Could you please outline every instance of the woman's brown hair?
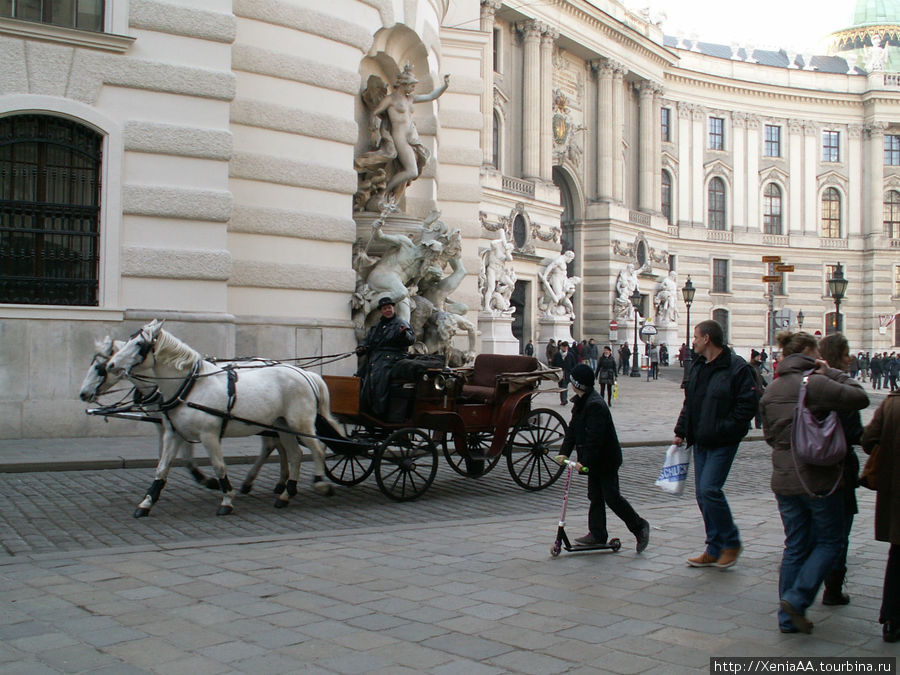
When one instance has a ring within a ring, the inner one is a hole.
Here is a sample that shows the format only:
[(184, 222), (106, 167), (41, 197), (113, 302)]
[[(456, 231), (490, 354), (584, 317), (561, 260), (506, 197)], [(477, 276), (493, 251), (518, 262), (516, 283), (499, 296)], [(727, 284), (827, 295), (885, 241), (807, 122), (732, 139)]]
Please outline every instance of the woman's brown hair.
[(849, 355), (849, 344), (845, 336), (840, 333), (836, 333), (824, 337), (819, 342), (819, 350), (822, 357), (831, 367), (843, 370), (844, 366), (843, 360), (845, 355)]
[(818, 345), (814, 336), (804, 332), (799, 332), (781, 331), (776, 336), (776, 341), (781, 349), (783, 356), (788, 356), (795, 353), (800, 353), (809, 348), (816, 349)]

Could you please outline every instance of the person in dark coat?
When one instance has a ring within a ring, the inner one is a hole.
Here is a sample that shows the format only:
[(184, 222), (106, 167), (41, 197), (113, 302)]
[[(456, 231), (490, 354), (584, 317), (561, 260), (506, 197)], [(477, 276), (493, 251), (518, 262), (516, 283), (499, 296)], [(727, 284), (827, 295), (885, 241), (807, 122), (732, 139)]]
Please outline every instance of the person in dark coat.
[(874, 390), (880, 389), (881, 387), (883, 368), (883, 363), (882, 359), (876, 351), (875, 356), (871, 359), (870, 364), (871, 382)]
[(382, 297), (377, 305), (382, 315), (380, 321), (370, 328), (364, 340), (356, 349), (356, 354), (367, 357), (361, 361), (358, 373), (362, 378), (360, 397), (363, 409), (370, 411), (376, 417), (384, 417), (388, 408), (390, 388), (390, 373), (395, 362), (404, 357), (415, 340), (413, 332), (409, 324), (395, 314), (393, 300), (389, 297)]
[(558, 347), (556, 341), (551, 338), (548, 342), (546, 346), (545, 351), (546, 361), (548, 365), (552, 366), (553, 359), (558, 351)]
[[(840, 490), (844, 497), (844, 536), (841, 542), (841, 550), (831, 569), (824, 578), (824, 590), (822, 601), (824, 605), (847, 605), (851, 599), (842, 589), (847, 571), (847, 556), (849, 544), (849, 538), (855, 514), (859, 512), (856, 494), (860, 465), (858, 457), (852, 446), (860, 444), (863, 428), (860, 411), (838, 412), (848, 449), (844, 462), (843, 478)], [(852, 366), (848, 340), (842, 334), (836, 333), (822, 338), (819, 342), (820, 356), (832, 367), (846, 372)], [(856, 379), (851, 369), (851, 378)]]
[(814, 601), (818, 590), (840, 552), (844, 529), (844, 495), (838, 490), (844, 469), (842, 462), (831, 466), (820, 466), (804, 463), (797, 459), (792, 444), (793, 419), (803, 378), (807, 377), (806, 406), (820, 419), (831, 411), (850, 412), (867, 407), (868, 398), (861, 386), (842, 371), (830, 367), (820, 359), (816, 339), (807, 333), (782, 332), (776, 338), (784, 356), (778, 366), (778, 376), (768, 387), (761, 402), (765, 437), (772, 450), (772, 466), (771, 489), (775, 495), (785, 532), (785, 545), (779, 575), (779, 629), (785, 633), (810, 633), (814, 627), (804, 614)]
[(526, 356), (533, 356), (534, 354), (534, 348), (533, 341), (531, 340), (530, 339), (526, 346), (524, 351)]
[(555, 368), (562, 368), (562, 377), (560, 381), (560, 385), (563, 389), (560, 393), (560, 400), (562, 405), (568, 404), (568, 386), (573, 369), (578, 365), (575, 354), (569, 349), (568, 342), (564, 341), (559, 341), (559, 349), (554, 356), (550, 365)]
[(894, 392), (887, 396), (877, 410), (862, 436), (862, 447), (867, 454), (871, 454), (876, 445), (880, 445), (878, 469), (875, 481), (876, 495), (875, 518), (875, 540), (890, 543), (887, 561), (879, 621), (883, 624), (883, 639), (887, 642), (897, 642), (900, 638), (900, 392)]
[(619, 369), (623, 375), (627, 375), (630, 365), (631, 350), (626, 343), (623, 343), (619, 350)]
[(636, 552), (641, 553), (649, 544), (650, 524), (640, 517), (619, 491), (618, 470), (622, 463), (622, 452), (609, 408), (594, 387), (594, 373), (587, 364), (579, 364), (572, 373), (573, 412), (557, 461), (570, 457), (573, 450), (578, 454), (578, 464), (588, 467), (589, 533), (583, 537), (575, 539), (576, 543), (587, 545), (608, 543), (608, 533), (606, 519), (607, 506), (623, 521), (636, 538)]
[(611, 352), (611, 347), (607, 346), (603, 348), (603, 354), (598, 361), (595, 373), (600, 386), (600, 396), (603, 397), (605, 392), (608, 404), (611, 405), (614, 384), (616, 380), (617, 370), (616, 364)]

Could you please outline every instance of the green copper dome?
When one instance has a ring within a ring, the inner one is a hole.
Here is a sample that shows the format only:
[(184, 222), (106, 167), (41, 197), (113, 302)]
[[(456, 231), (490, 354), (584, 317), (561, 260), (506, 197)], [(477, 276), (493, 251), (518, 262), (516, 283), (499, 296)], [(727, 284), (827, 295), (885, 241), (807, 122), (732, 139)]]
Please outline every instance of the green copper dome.
[(832, 34), (829, 38), (828, 55), (841, 56), (848, 62), (848, 73), (865, 72), (873, 69), (894, 72), (900, 71), (900, 0), (856, 0), (849, 26)]
[(900, 25), (900, 0), (857, 0), (849, 28), (854, 28), (877, 25)]

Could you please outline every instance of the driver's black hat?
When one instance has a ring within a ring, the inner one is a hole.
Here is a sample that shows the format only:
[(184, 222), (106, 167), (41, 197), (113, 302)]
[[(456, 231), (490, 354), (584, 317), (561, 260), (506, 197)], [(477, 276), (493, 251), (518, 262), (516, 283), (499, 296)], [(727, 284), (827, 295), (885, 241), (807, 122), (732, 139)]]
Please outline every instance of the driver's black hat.
[(391, 297), (387, 296), (380, 298), (377, 304), (377, 308), (380, 309), (385, 306), (389, 305), (393, 305), (395, 304)]

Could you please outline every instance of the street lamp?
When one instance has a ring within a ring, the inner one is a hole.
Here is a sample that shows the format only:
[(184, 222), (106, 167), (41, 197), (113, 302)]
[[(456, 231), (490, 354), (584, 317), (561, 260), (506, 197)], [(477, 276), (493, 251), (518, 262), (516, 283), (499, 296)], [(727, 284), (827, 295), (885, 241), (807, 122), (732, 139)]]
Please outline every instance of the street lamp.
[(801, 310), (803, 309), (799, 310), (796, 317), (798, 326), (798, 327), (802, 332), (802, 329), (805, 317), (803, 311)]
[(684, 286), (681, 290), (687, 310), (687, 337), (686, 346), (687, 348), (685, 369), (687, 370), (688, 365), (692, 358), (692, 350), (691, 345), (692, 339), (690, 317), (690, 310), (696, 290), (691, 281), (689, 276)]
[(634, 345), (632, 365), (632, 369), (630, 373), (630, 377), (640, 377), (640, 373), (637, 338), (638, 311), (642, 303), (642, 295), (636, 287), (630, 298), (634, 311), (633, 317), (634, 323)]
[(842, 318), (840, 314), (840, 304), (845, 294), (849, 282), (844, 277), (843, 267), (839, 261), (834, 269), (832, 277), (826, 280), (835, 305), (835, 314), (834, 327), (836, 332), (842, 332)]

